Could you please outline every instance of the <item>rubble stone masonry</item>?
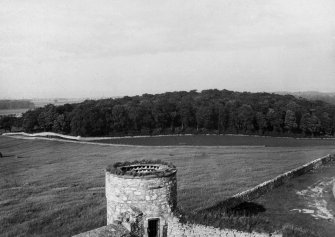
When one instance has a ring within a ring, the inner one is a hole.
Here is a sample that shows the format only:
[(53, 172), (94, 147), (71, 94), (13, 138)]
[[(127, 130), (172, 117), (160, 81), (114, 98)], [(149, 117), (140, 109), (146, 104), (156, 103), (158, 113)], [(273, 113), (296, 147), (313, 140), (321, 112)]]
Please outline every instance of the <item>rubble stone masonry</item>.
[(113, 174), (107, 171), (106, 174), (106, 187), (107, 209), (107, 224), (112, 224), (117, 221), (124, 222), (123, 218), (126, 212), (127, 213), (138, 210), (138, 212), (143, 214), (142, 218), (143, 220), (143, 228), (145, 231), (148, 227), (148, 219), (159, 219), (159, 229), (162, 236), (168, 222), (177, 204), (177, 187), (176, 172), (162, 177), (148, 176), (141, 177), (137, 176), (119, 175)]
[(281, 237), (282, 235), (283, 234), (279, 234), (271, 233), (273, 234), (264, 233), (250, 232), (252, 233), (246, 232), (245, 232), (229, 229), (220, 229), (209, 226), (194, 224), (183, 224), (179, 222), (178, 218), (174, 218), (169, 222), (168, 227), (168, 232), (167, 236), (172, 237), (270, 237), (268, 236), (275, 237)]

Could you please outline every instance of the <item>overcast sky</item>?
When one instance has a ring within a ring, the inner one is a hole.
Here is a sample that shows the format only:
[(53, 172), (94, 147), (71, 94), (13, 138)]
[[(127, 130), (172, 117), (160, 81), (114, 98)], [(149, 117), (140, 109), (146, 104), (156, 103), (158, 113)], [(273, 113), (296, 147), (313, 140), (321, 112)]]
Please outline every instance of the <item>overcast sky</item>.
[(0, 0), (0, 98), (63, 97), (106, 97), (170, 91), (214, 88), (244, 91), (296, 91), (315, 90), (328, 92), (335, 91), (335, 0), (128, 0), (4, 0)]

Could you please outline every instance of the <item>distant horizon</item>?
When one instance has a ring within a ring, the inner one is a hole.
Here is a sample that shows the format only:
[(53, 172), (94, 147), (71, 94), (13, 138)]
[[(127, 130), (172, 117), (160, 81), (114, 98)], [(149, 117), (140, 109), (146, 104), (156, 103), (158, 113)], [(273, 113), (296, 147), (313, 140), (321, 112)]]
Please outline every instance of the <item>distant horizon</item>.
[(270, 93), (278, 94), (285, 93), (289, 94), (302, 93), (317, 93), (329, 95), (327, 94), (334, 94), (335, 96), (335, 91), (328, 91), (330, 92), (312, 90), (304, 91), (258, 91), (236, 90), (232, 90), (224, 88), (220, 89), (216, 88), (206, 88), (208, 89), (204, 89), (198, 90), (200, 89), (183, 90), (167, 91), (163, 92), (151, 93), (146, 93), (129, 95), (129, 94), (125, 95), (107, 96), (102, 96), (90, 97), (86, 96), (80, 97), (33, 97), (29, 98), (29, 97), (16, 98), (12, 97), (10, 98), (0, 97), (0, 100), (56, 100), (54, 99), (63, 100), (61, 99), (68, 100), (89, 99), (101, 99), (116, 98), (120, 98), (128, 96), (130, 97), (135, 96), (141, 96), (145, 94), (162, 94), (172, 92), (177, 92), (184, 91), (189, 92), (193, 90), (200, 92), (204, 90), (225, 90), (243, 93), (241, 92), (258, 93)]

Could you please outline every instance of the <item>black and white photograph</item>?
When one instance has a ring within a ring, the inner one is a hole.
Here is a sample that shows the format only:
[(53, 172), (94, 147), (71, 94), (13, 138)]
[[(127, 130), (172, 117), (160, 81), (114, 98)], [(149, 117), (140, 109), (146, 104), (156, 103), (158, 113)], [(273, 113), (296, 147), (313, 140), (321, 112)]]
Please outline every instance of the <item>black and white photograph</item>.
[(335, 0), (0, 0), (0, 237), (335, 237)]

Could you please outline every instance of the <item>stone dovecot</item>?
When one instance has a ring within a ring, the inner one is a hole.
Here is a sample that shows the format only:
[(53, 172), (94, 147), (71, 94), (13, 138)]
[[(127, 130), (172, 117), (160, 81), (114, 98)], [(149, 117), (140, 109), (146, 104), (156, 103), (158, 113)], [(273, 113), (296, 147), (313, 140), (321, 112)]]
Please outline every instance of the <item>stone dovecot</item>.
[(126, 226), (129, 231), (133, 233), (138, 232), (140, 236), (149, 237), (167, 236), (168, 224), (177, 205), (177, 188), (176, 169), (174, 165), (159, 161), (136, 161), (132, 162), (117, 163), (107, 168), (106, 173), (106, 187), (107, 209), (107, 225), (119, 222)]

